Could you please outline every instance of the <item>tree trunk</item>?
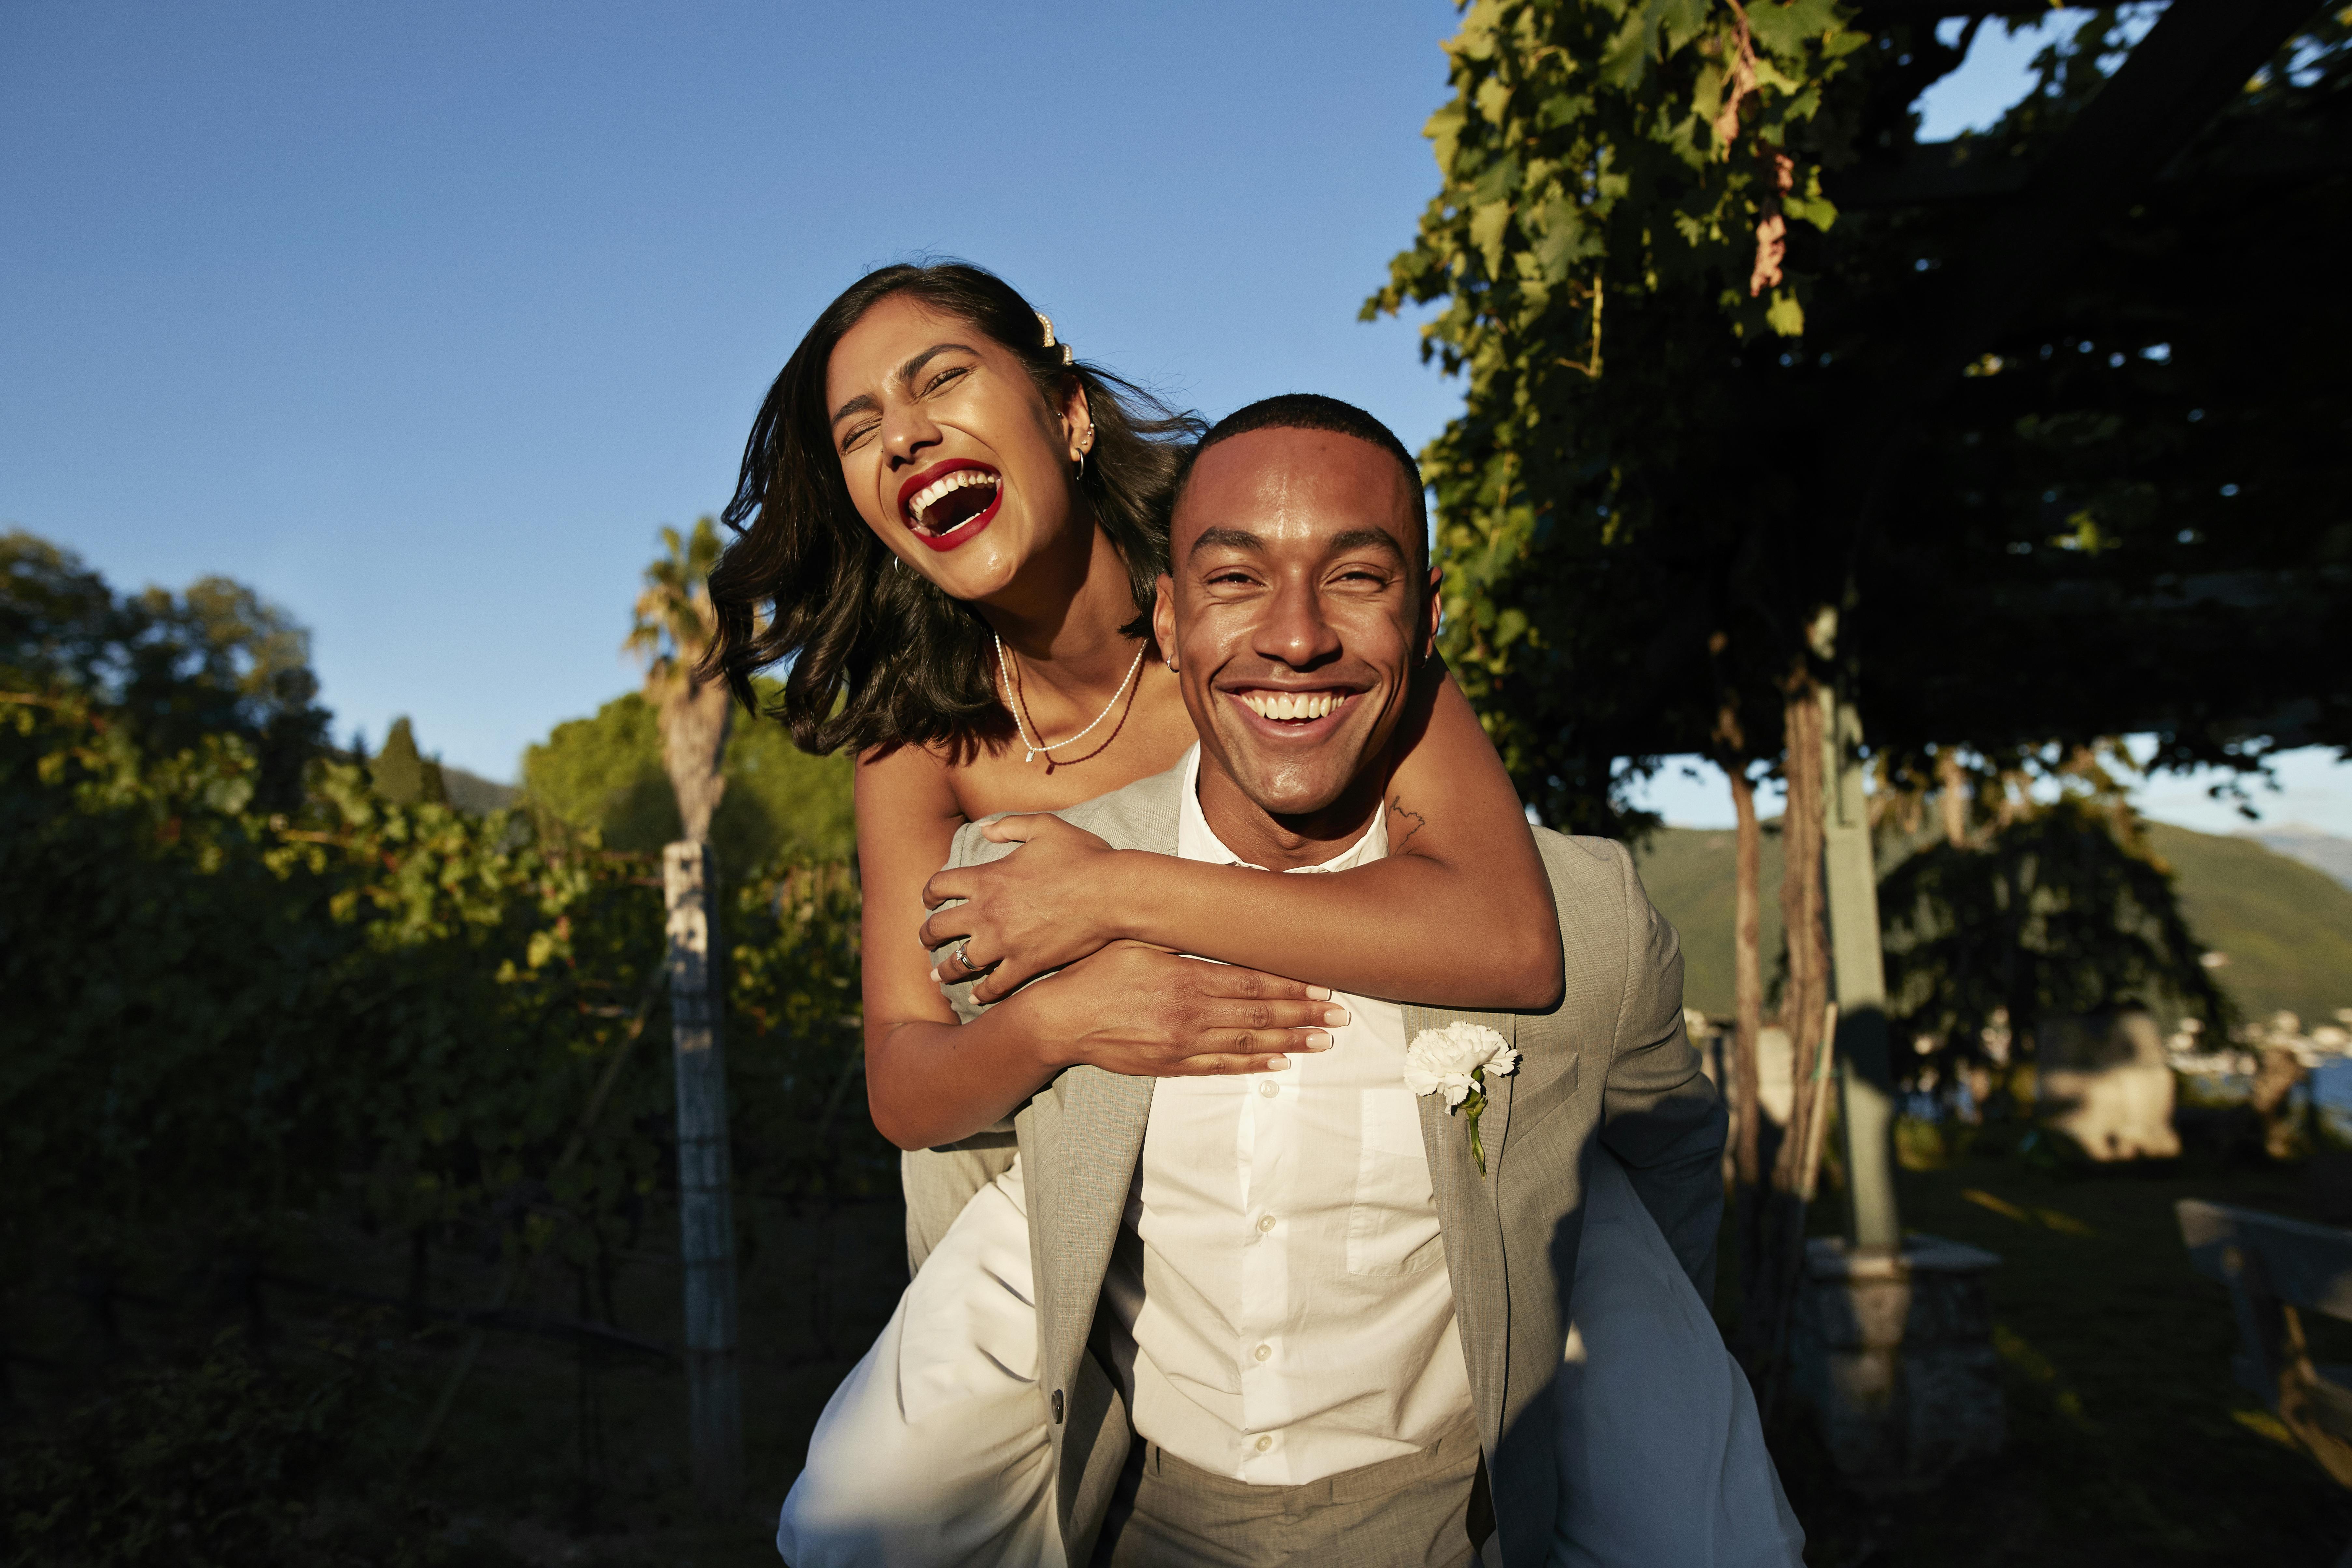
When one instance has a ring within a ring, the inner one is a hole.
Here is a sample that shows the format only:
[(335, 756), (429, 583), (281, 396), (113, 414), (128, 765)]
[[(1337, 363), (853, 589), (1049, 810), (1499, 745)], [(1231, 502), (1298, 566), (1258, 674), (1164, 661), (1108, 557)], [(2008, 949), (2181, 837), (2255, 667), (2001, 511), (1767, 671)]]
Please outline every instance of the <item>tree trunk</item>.
[(1955, 848), (1964, 848), (1967, 842), (1969, 802), (1966, 776), (1959, 762), (1958, 747), (1939, 745), (1937, 757), (1937, 793), (1942, 825), (1948, 843)]
[(1814, 1073), (1829, 992), (1829, 958), (1824, 927), (1822, 860), (1824, 799), (1822, 724), (1817, 685), (1808, 677), (1792, 682), (1784, 708), (1786, 806), (1783, 821), (1784, 870), (1780, 895), (1789, 967), (1780, 1018), (1791, 1041), (1793, 1096), (1790, 1119), (1775, 1164), (1773, 1184), (1778, 1193), (1793, 1193), (1810, 1129), (1810, 1099), (1804, 1092)]
[(1742, 1338), (1752, 1377), (1761, 1374), (1769, 1389), (1778, 1381), (1777, 1363), (1789, 1322), (1790, 1291), (1796, 1276), (1785, 1264), (1802, 1246), (1807, 1152), (1818, 1145), (1811, 1134), (1820, 1099), (1811, 1089), (1822, 1043), (1829, 980), (1827, 943), (1822, 922), (1823, 728), (1816, 683), (1801, 673), (1788, 684), (1784, 705), (1786, 805), (1783, 819), (1784, 866), (1780, 895), (1788, 962), (1780, 1020), (1791, 1043), (1791, 1104), (1770, 1176), (1769, 1189), (1760, 1193), (1750, 1264), (1743, 1282)]
[(1736, 812), (1735, 976), (1735, 1015), (1729, 1077), (1734, 1176), (1733, 1210), (1736, 1259), (1739, 1278), (1751, 1298), (1762, 1267), (1762, 1190), (1759, 1046), (1763, 999), (1760, 956), (1760, 828), (1755, 809), (1753, 786), (1741, 764), (1736, 763), (1728, 771)]
[(708, 843), (711, 820), (723, 796), (726, 781), (720, 767), (734, 706), (725, 685), (673, 676), (657, 696), (664, 750), (664, 763), (675, 792), (686, 842)]
[(712, 1512), (731, 1509), (740, 1498), (742, 1464), (741, 1413), (737, 1351), (737, 1294), (717, 922), (715, 857), (706, 842), (682, 841), (666, 846), (664, 862), (677, 1099), (677, 1129), (684, 1284), (685, 1334), (692, 1458), (698, 1498)]
[(1742, 770), (1730, 773), (1737, 823), (1735, 916), (1735, 1058), (1731, 1078), (1735, 1167), (1740, 1185), (1752, 1188), (1760, 1185), (1760, 1088), (1759, 1046), (1762, 1019), (1763, 988), (1760, 960), (1760, 826), (1755, 810), (1753, 785)]

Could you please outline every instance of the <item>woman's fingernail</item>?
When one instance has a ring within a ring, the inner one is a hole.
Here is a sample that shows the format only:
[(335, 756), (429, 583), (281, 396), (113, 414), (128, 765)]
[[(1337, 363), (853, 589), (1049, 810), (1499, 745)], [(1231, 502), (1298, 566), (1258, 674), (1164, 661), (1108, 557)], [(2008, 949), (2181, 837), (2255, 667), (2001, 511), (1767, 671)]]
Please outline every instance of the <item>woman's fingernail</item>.
[(1307, 988), (1307, 998), (1323, 1002), (1331, 998), (1332, 993), (1328, 988), (1310, 986)]
[(1327, 1009), (1323, 1016), (1326, 1023), (1336, 1025), (1345, 1025), (1350, 1021), (1350, 1016), (1344, 1008), (1333, 1007)]
[(1313, 1051), (1328, 1050), (1333, 1042), (1333, 1037), (1322, 1030), (1309, 1030), (1303, 1035), (1303, 1042), (1307, 1049)]
[(1286, 1071), (1290, 1065), (1286, 1058), (1269, 1058), (1265, 1065), (1265, 1070), (1271, 1071)]

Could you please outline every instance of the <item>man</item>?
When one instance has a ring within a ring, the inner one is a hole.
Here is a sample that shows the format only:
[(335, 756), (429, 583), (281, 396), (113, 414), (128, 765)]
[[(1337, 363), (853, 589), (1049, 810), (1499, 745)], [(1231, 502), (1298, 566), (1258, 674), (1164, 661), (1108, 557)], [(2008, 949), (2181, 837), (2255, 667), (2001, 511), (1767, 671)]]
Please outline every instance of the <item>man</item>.
[[(1464, 1015), (1339, 997), (1349, 1016), (1328, 1052), (1294, 1052), (1281, 1074), (1160, 1080), (1078, 1066), (1063, 1072), (1017, 1113), (1040, 1355), (1059, 1531), (1072, 1563), (1261, 1563), (1327, 1546), (1348, 1563), (1545, 1563), (1554, 1549), (1561, 1471), (1554, 1396), (1570, 1343), (1566, 1284), (1575, 1277), (1594, 1142), (1612, 1151), (1689, 1280), (1706, 1289), (1718, 1211), (1723, 1111), (1681, 1027), (1681, 962), (1673, 929), (1651, 908), (1622, 846), (1538, 832), (1560, 915), (1566, 995), (1546, 1014)], [(1204, 437), (1178, 502), (1154, 622), (1202, 739), (1186, 765), (1061, 814), (1113, 844), (1287, 871), (1339, 870), (1386, 852), (1381, 801), (1400, 718), (1433, 643), (1437, 614), (1417, 469), (1386, 427), (1336, 400), (1294, 395), (1244, 408)], [(1467, 1117), (1406, 1086), (1408, 1042), (1455, 1022), (1483, 1025), (1519, 1056), (1486, 1075), (1477, 1158)], [(951, 866), (977, 864), (1011, 852), (972, 826), (959, 833)], [(1122, 997), (1085, 993), (1115, 1029)], [(1194, 961), (1146, 951), (1124, 965)], [(1088, 985), (1086, 963), (1048, 983)]]

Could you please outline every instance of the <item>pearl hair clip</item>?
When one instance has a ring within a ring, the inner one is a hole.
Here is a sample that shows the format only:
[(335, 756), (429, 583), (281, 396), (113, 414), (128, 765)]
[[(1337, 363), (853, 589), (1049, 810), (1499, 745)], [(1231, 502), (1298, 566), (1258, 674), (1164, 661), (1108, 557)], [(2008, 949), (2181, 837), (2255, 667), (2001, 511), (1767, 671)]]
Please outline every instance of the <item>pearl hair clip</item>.
[[(1050, 318), (1045, 312), (1033, 310), (1044, 328), (1044, 340), (1043, 347), (1050, 349), (1057, 346), (1054, 325)], [(1062, 362), (1066, 367), (1073, 363), (1073, 350), (1067, 344), (1060, 344)]]

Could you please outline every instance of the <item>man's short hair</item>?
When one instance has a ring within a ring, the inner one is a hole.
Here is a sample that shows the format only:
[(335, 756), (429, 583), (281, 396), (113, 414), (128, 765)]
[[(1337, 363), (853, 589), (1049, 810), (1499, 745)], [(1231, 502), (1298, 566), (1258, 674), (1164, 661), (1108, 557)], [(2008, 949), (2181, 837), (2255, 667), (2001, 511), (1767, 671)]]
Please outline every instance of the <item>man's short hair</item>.
[(1416, 460), (1392, 431), (1372, 414), (1343, 401), (1322, 394), (1297, 392), (1260, 399), (1232, 413), (1213, 425), (1193, 448), (1174, 492), (1170, 516), (1180, 502), (1200, 456), (1222, 442), (1250, 432), (1270, 429), (1291, 429), (1335, 433), (1364, 441), (1387, 453), (1399, 465), (1413, 502), (1408, 550), (1416, 570), (1425, 575), (1428, 566), (1428, 526), (1425, 489)]

